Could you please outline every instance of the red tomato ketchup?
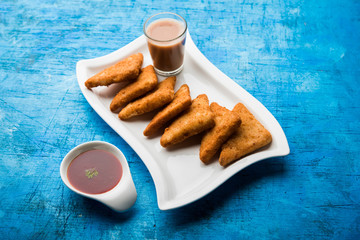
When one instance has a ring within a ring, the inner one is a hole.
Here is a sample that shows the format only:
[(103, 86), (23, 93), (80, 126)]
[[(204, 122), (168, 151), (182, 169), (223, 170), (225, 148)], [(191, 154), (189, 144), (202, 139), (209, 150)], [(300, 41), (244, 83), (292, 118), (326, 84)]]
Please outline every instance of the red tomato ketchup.
[(70, 164), (67, 170), (67, 176), (71, 185), (76, 189), (84, 193), (91, 194), (100, 194), (109, 191), (115, 187), (119, 182), (122, 176), (122, 167), (120, 161), (112, 154), (108, 152), (103, 150), (96, 149), (94, 150), (87, 151), (77, 156)]

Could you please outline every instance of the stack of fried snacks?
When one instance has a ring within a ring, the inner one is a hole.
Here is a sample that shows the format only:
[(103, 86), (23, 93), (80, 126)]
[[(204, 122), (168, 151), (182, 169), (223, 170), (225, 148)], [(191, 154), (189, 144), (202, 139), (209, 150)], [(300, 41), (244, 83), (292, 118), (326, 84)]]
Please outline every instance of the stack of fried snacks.
[(209, 100), (206, 94), (202, 94), (191, 100), (190, 91), (188, 85), (184, 84), (174, 93), (176, 77), (169, 77), (159, 83), (154, 67), (150, 65), (142, 69), (143, 56), (140, 52), (132, 55), (96, 74), (84, 83), (88, 89), (99, 86), (108, 86), (113, 83), (131, 81), (128, 85), (119, 90), (110, 105), (110, 111), (119, 112), (118, 116), (122, 121), (153, 111), (158, 111), (142, 133), (146, 136), (151, 136), (165, 128), (159, 143), (165, 148), (180, 143), (192, 136), (203, 133), (199, 154), (200, 160), (208, 165), (216, 155), (220, 150), (219, 162), (221, 166), (225, 167), (245, 156), (271, 143), (272, 137), (270, 133), (252, 114), (242, 103), (237, 103), (231, 112), (214, 101), (209, 107)]

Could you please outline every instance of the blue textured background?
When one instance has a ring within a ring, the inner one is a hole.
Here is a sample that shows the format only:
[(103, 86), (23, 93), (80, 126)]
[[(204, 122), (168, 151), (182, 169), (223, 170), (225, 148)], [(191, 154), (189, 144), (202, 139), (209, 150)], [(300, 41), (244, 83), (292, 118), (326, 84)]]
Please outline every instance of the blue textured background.
[[(328, 0), (290, 1), (246, 0), (237, 2), (207, 1), (81, 1), (6, 0), (0, 2), (0, 191), (0, 234), (2, 238), (35, 239), (91, 239), (126, 238), (162, 239), (175, 238), (204, 239), (208, 238), (275, 239), (360, 239), (360, 123), (360, 77), (360, 29), (360, 4), (358, 0), (349, 1)], [(257, 98), (269, 109), (281, 124), (287, 136), (291, 150), (291, 155), (263, 161), (243, 170), (205, 198), (183, 208), (164, 212), (158, 209), (153, 181), (145, 166), (135, 153), (91, 108), (79, 90), (75, 73), (75, 65), (78, 60), (102, 56), (124, 46), (142, 34), (142, 24), (147, 17), (161, 11), (171, 11), (179, 13), (187, 19), (193, 40), (200, 50), (222, 71)], [(138, 193), (138, 199), (132, 210), (124, 214), (116, 214), (99, 203), (77, 196), (64, 186), (59, 175), (59, 164), (68, 151), (79, 144), (90, 140), (103, 140), (114, 144), (122, 150), (128, 159)]]

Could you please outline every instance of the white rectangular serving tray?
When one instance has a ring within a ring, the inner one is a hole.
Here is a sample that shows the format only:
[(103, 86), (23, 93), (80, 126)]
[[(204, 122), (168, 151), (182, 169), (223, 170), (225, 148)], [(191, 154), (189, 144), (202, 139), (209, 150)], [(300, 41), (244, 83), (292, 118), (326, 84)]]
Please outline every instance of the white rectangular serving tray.
[[(116, 114), (111, 112), (109, 108), (110, 103), (117, 92), (121, 88), (120, 84), (114, 84), (109, 87), (97, 87), (90, 90), (85, 87), (84, 82), (96, 73), (135, 53), (141, 52), (144, 56), (143, 68), (153, 63), (147, 48), (146, 39), (143, 35), (122, 48), (105, 56), (87, 60), (78, 61), (76, 68), (78, 83), (83, 94), (91, 106), (103, 119), (113, 129), (132, 147), (147, 167), (154, 181), (157, 195), (158, 205), (161, 210), (167, 210), (183, 206), (201, 198), (212, 191), (236, 173), (248, 166), (261, 160), (273, 157), (287, 155), (290, 151), (286, 137), (280, 125), (271, 113), (255, 98), (214, 66), (197, 48), (188, 32), (186, 42), (184, 70), (178, 75), (175, 90), (185, 83), (189, 86), (192, 98), (204, 93), (208, 96), (210, 102), (216, 102), (230, 110), (239, 102), (243, 103), (253, 114), (271, 133), (273, 140), (270, 145), (254, 153), (247, 156), (225, 168), (221, 167), (217, 161), (205, 166), (199, 158), (200, 137), (194, 137), (170, 149), (163, 148), (160, 144), (160, 135), (149, 139), (143, 135), (143, 131), (153, 116), (148, 114), (130, 121), (121, 121)], [(159, 81), (163, 81), (164, 77), (159, 77)]]

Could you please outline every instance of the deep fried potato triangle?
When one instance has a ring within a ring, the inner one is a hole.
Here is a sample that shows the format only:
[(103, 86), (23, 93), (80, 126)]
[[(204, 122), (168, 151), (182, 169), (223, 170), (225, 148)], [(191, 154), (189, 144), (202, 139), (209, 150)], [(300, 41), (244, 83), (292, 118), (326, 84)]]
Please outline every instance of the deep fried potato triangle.
[(226, 166), (244, 156), (258, 149), (267, 145), (272, 142), (272, 137), (270, 133), (251, 113), (243, 104), (239, 103), (234, 107), (233, 111), (239, 114), (242, 122), (240, 126), (227, 142), (223, 144), (219, 160), (221, 166)]
[(111, 84), (125, 81), (134, 80), (139, 75), (140, 71), (143, 61), (143, 56), (140, 52), (132, 55), (113, 65), (107, 68), (88, 79), (85, 83), (86, 88), (90, 88), (100, 86), (107, 86)]
[(188, 85), (184, 84), (179, 89), (175, 94), (173, 101), (163, 109), (155, 115), (155, 116), (151, 121), (146, 128), (143, 133), (146, 136), (150, 136), (154, 134), (158, 131), (165, 126), (166, 122), (167, 123), (178, 115), (185, 110), (191, 105), (191, 98), (189, 89)]
[(218, 151), (221, 147), (224, 142), (231, 136), (241, 124), (241, 120), (239, 114), (233, 111), (231, 111), (221, 106), (214, 102), (210, 106), (211, 111), (213, 112), (215, 116), (214, 121), (215, 119), (215, 126), (211, 129), (206, 132), (202, 139), (200, 149), (200, 160), (206, 164), (210, 162), (210, 161)]
[(149, 93), (143, 97), (129, 104), (120, 111), (119, 116), (120, 120), (125, 120), (135, 116), (141, 115), (145, 113), (150, 112), (163, 106), (171, 102), (174, 98), (174, 88), (176, 80), (176, 76), (172, 76), (159, 83), (156, 88)]
[(112, 112), (116, 112), (133, 100), (145, 94), (153, 89), (157, 86), (158, 80), (153, 66), (149, 65), (141, 70), (141, 72), (136, 81), (128, 85), (119, 91), (119, 93), (115, 96), (110, 105), (110, 109)]
[(214, 116), (210, 109), (208, 97), (204, 93), (193, 100), (191, 105), (188, 110), (185, 111), (183, 115), (176, 119), (165, 131), (160, 140), (160, 144), (165, 147), (179, 143), (183, 141), (191, 136), (198, 134), (208, 129), (213, 127), (215, 124), (214, 120)]

